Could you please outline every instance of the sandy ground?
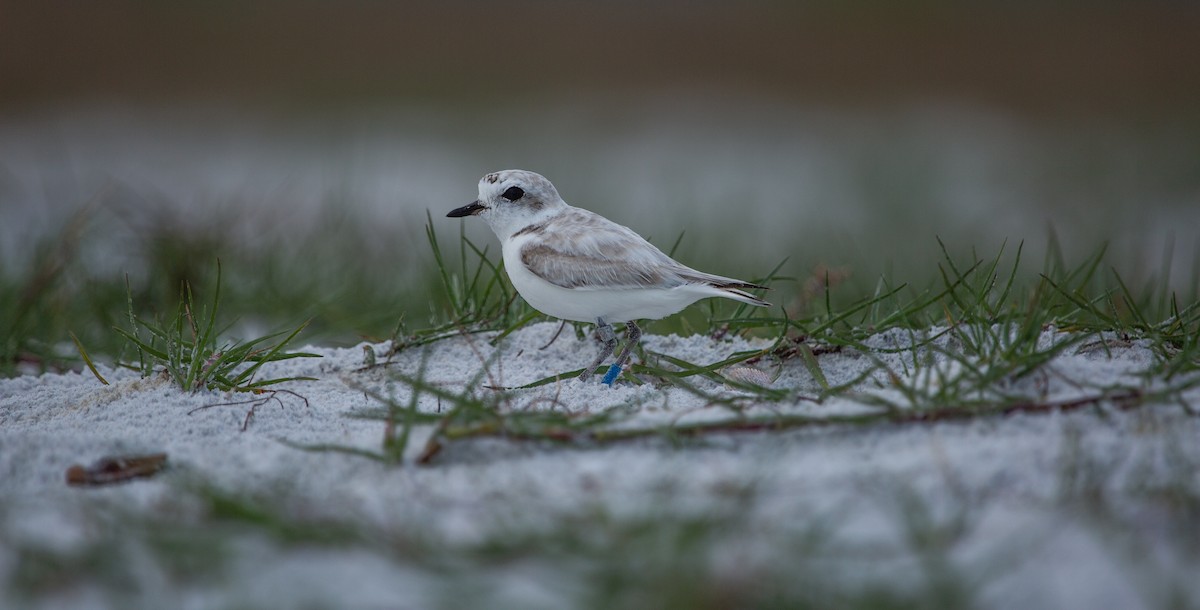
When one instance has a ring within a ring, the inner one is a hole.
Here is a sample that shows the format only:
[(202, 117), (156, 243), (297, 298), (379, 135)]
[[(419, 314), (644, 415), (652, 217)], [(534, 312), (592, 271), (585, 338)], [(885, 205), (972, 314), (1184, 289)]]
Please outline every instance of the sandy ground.
[[(247, 423), (247, 405), (203, 407), (239, 398), (212, 392), (185, 394), (161, 377), (142, 379), (133, 371), (101, 368), (113, 385), (103, 386), (89, 373), (0, 379), (0, 601), (6, 607), (490, 607), (645, 606), (647, 598), (627, 595), (693, 582), (698, 590), (746, 591), (765, 582), (794, 598), (829, 604), (870, 586), (929, 603), (943, 587), (983, 607), (1064, 608), (1136, 608), (1200, 602), (1200, 523), (1195, 511), (1200, 493), (1200, 423), (1177, 404), (1151, 404), (1126, 412), (1105, 404), (1077, 411), (981, 417), (957, 422), (851, 425), (707, 435), (700, 439), (558, 444), (499, 439), (449, 441), (428, 466), (414, 465), (434, 426), (417, 426), (403, 466), (337, 453), (301, 451), (288, 443), (329, 443), (378, 452), (385, 424), (347, 415), (380, 407), (371, 391), (407, 402), (411, 389), (393, 375), (417, 375), (450, 392), (495, 393), (482, 387), (464, 388), (486, 364), (485, 383), (515, 386), (587, 363), (595, 346), (566, 332), (545, 350), (558, 325), (543, 322), (523, 329), (499, 343), (497, 358), (485, 335), (453, 338), (398, 354), (389, 366), (362, 371), (363, 349), (304, 348), (323, 357), (277, 363), (263, 373), (317, 377), (283, 386), (295, 393), (259, 406)], [(738, 412), (677, 388), (569, 381), (510, 393), (498, 408), (614, 414), (610, 427), (651, 427), (784, 414), (827, 416), (871, 412), (871, 396), (899, 400), (902, 394), (878, 372), (839, 399), (742, 405)], [(1154, 357), (1143, 343), (1114, 342), (1111, 350), (1072, 348), (1027, 377), (1006, 382), (1007, 394), (1054, 402), (1097, 393), (1093, 386), (1120, 383), (1149, 389), (1163, 382), (1136, 376)], [(893, 368), (900, 382), (928, 389), (955, 377), (955, 363), (944, 360), (913, 374), (889, 348), (908, 336), (894, 332), (873, 337), (871, 358), (851, 349), (819, 356), (830, 384), (852, 381), (877, 359)], [(156, 476), (104, 488), (68, 487), (65, 470), (108, 455), (167, 453), (170, 466)], [(650, 335), (645, 348), (697, 363), (713, 362), (768, 342)], [(774, 386), (813, 396), (820, 388), (797, 359), (769, 371)], [(231, 516), (214, 508), (223, 497), (261, 508), (266, 517)], [(736, 399), (749, 393), (692, 377), (701, 390)], [(680, 533), (680, 523), (708, 523), (695, 542)], [(419, 411), (433, 413), (451, 406), (426, 394)], [(350, 542), (322, 540), (321, 533), (348, 531)], [(512, 558), (493, 562), (487, 552), (512, 547)], [(632, 579), (598, 585), (613, 568)], [(1041, 339), (1047, 346), (1066, 337), (1048, 330)], [(1191, 389), (1179, 401), (1196, 405), (1200, 391)]]

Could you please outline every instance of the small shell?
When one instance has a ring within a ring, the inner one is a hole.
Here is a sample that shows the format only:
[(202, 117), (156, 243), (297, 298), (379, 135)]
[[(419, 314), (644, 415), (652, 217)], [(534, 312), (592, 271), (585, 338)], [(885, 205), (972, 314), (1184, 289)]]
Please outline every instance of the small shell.
[(753, 367), (745, 366), (731, 365), (721, 370), (721, 375), (730, 382), (767, 387), (771, 385), (772, 381), (766, 372)]

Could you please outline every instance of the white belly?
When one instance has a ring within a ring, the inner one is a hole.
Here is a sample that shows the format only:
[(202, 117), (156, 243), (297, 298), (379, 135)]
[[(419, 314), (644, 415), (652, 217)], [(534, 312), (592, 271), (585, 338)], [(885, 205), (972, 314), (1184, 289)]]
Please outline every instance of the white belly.
[(562, 319), (593, 323), (600, 319), (610, 323), (646, 319), (659, 319), (676, 313), (700, 299), (713, 296), (721, 296), (720, 291), (707, 287), (686, 285), (665, 289), (645, 288), (611, 289), (565, 288), (550, 283), (530, 272), (519, 259), (520, 240), (510, 240), (503, 246), (503, 257), (506, 270), (513, 285), (530, 306), (545, 314)]

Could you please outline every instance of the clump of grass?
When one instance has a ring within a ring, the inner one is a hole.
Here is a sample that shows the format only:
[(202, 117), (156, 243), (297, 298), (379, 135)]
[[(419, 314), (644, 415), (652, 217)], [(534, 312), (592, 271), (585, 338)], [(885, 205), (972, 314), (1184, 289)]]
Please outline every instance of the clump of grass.
[(255, 376), (265, 363), (298, 358), (318, 358), (318, 354), (283, 351), (306, 326), (307, 322), (288, 332), (281, 332), (246, 341), (223, 341), (217, 326), (217, 313), (220, 302), (221, 268), (218, 260), (212, 300), (208, 307), (197, 312), (196, 303), (190, 284), (186, 282), (182, 285), (180, 300), (174, 315), (164, 323), (160, 321), (150, 322), (135, 315), (131, 292), (128, 301), (129, 329), (115, 328), (137, 352), (137, 363), (124, 365), (141, 371), (144, 376), (150, 376), (157, 370), (163, 370), (175, 384), (185, 391), (215, 390), (244, 392), (261, 390), (265, 387), (291, 381), (313, 380), (309, 377), (282, 377), (255, 380)]
[(71, 364), (70, 357), (55, 347), (53, 337), (63, 332), (64, 310), (69, 309), (72, 303), (71, 295), (64, 295), (64, 276), (72, 262), (76, 259), (77, 248), (87, 220), (86, 211), (81, 211), (72, 217), (58, 235), (46, 240), (35, 248), (31, 268), (26, 272), (10, 276), (10, 270), (0, 264), (0, 375), (16, 374), (19, 365), (30, 364), (41, 370), (65, 368)]
[(488, 256), (490, 246), (479, 247), (468, 238), (460, 224), (458, 256), (458, 268), (453, 270), (441, 246), (431, 215), (427, 212), (426, 237), (432, 252), (444, 299), (444, 310), (434, 312), (434, 320), (429, 327), (414, 331), (410, 330), (402, 317), (392, 335), (392, 353), (425, 345), (466, 332), (473, 333), (501, 331), (496, 341), (542, 316), (521, 300), (503, 270), (503, 261), (493, 262)]

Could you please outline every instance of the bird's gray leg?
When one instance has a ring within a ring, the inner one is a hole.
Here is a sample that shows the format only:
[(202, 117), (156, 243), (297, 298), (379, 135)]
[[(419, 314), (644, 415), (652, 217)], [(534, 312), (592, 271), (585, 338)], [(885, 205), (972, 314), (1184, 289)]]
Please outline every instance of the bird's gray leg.
[(612, 354), (615, 349), (617, 342), (615, 334), (611, 325), (602, 319), (597, 319), (597, 327), (596, 331), (599, 338), (603, 343), (601, 350), (591, 365), (584, 370), (579, 377), (580, 380), (586, 381), (602, 363), (606, 359)]
[(630, 358), (633, 350), (638, 344), (642, 335), (640, 327), (633, 321), (626, 322), (626, 345), (620, 354), (616, 361), (616, 365), (620, 367), (624, 366)]

